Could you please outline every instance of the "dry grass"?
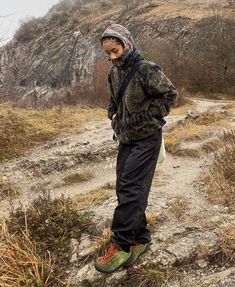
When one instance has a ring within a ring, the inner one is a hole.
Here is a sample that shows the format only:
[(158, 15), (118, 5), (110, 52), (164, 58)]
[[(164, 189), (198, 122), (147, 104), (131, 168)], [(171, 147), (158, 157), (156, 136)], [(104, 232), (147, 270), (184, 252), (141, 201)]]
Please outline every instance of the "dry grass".
[(172, 116), (178, 116), (185, 115), (187, 111), (192, 110), (194, 110), (196, 106), (195, 102), (193, 102), (193, 101), (183, 97), (179, 97), (176, 107), (173, 109), (172, 110), (170, 114)]
[(103, 188), (98, 188), (86, 193), (82, 193), (73, 197), (73, 202), (75, 203), (77, 211), (78, 210), (85, 210), (94, 206), (100, 204), (106, 200), (114, 195), (110, 190), (106, 190)]
[(136, 268), (129, 269), (127, 275), (127, 279), (126, 277), (122, 283), (121, 281), (123, 287), (131, 286), (142, 287), (163, 287), (168, 285), (167, 283), (173, 280), (178, 277), (179, 273), (176, 269), (170, 268), (172, 269), (165, 270), (157, 269), (154, 265), (150, 264), (151, 265), (145, 266), (147, 265)]
[(196, 250), (197, 259), (202, 259), (202, 258), (208, 261), (211, 265), (222, 266), (232, 266), (235, 262), (235, 226), (234, 224), (222, 229), (219, 235), (217, 244), (213, 247), (210, 247), (209, 249), (204, 246), (198, 246)]
[(212, 140), (206, 142), (201, 146), (201, 150), (207, 153), (218, 151), (219, 149), (223, 148), (226, 143), (231, 143), (229, 144), (234, 145), (235, 141), (235, 134), (234, 130), (230, 130), (228, 129), (223, 131), (223, 134), (217, 137)]
[(111, 229), (108, 227), (104, 229), (100, 237), (97, 237), (94, 243), (94, 251), (96, 255), (101, 254), (99, 253), (104, 253), (110, 243), (110, 241), (112, 233)]
[(116, 182), (115, 181), (113, 182), (107, 182), (101, 187), (108, 190), (115, 190), (116, 188)]
[(189, 208), (190, 204), (190, 202), (188, 198), (180, 196), (177, 196), (170, 204), (169, 212), (174, 215), (177, 219), (181, 219), (181, 218)]
[(146, 213), (146, 217), (148, 228), (153, 232), (155, 229), (157, 224), (158, 218), (155, 214), (151, 213)]
[(235, 209), (235, 172), (234, 174), (235, 166), (235, 145), (231, 145), (227, 144), (223, 150), (216, 153), (214, 160), (209, 169), (209, 183), (207, 191), (209, 196), (210, 200), (216, 203), (220, 203), (224, 204), (234, 211)]
[(53, 265), (51, 257), (49, 251), (43, 257), (39, 255), (37, 249), (35, 245), (30, 239), (27, 235), (27, 232), (22, 234), (21, 238), (9, 233), (6, 223), (2, 224), (2, 232), (0, 238), (0, 286), (9, 287), (21, 286), (28, 287), (34, 286), (37, 287), (43, 286), (47, 287), (51, 286), (55, 283), (56, 279), (53, 274)]
[[(141, 14), (136, 17), (137, 20), (153, 21), (178, 17), (188, 17), (195, 20), (199, 20), (206, 17), (212, 16), (216, 12), (212, 9), (209, 9), (207, 1), (201, 1), (201, 3), (195, 2), (188, 0), (184, 1), (166, 1), (168, 2), (163, 1), (159, 2), (160, 6), (157, 7), (150, 10), (146, 13)], [(222, 3), (225, 3), (225, 1), (215, 1), (218, 5), (217, 13), (224, 14), (224, 10), (222, 7)], [(233, 9), (226, 11), (228, 16), (232, 17)]]
[(80, 132), (83, 125), (90, 120), (99, 120), (105, 118), (105, 110), (98, 108), (93, 109), (84, 107), (55, 107), (49, 110), (30, 110), (18, 108), (14, 108), (7, 104), (0, 104), (0, 161), (6, 160), (22, 154), (34, 146), (42, 143), (62, 133)]
[(162, 171), (161, 171), (158, 169), (156, 169), (152, 182), (152, 187), (158, 187), (166, 185), (169, 179), (168, 175)]
[(220, 265), (231, 264), (235, 263), (235, 224), (225, 228), (221, 233), (219, 239), (216, 252), (211, 253), (210, 256), (210, 260), (214, 261), (216, 258), (217, 264), (219, 259)]
[(182, 148), (181, 145), (182, 141), (189, 141), (198, 140), (202, 139), (205, 135), (213, 130), (220, 125), (227, 126), (227, 123), (222, 115), (218, 113), (214, 112), (206, 112), (199, 114), (194, 118), (189, 118), (179, 124), (173, 128), (169, 132), (165, 137), (165, 143), (166, 151), (175, 155), (183, 156), (198, 157), (200, 156), (200, 151), (196, 149)]
[(225, 107), (225, 108), (228, 112), (234, 115), (235, 113), (235, 104), (233, 103), (230, 104)]
[(93, 178), (94, 178), (94, 174), (92, 172), (88, 171), (81, 171), (81, 172), (68, 175), (67, 176), (63, 178), (63, 180), (65, 183), (65, 185), (70, 185), (84, 182), (88, 181)]
[(203, 144), (200, 148), (203, 152), (208, 153), (213, 152), (217, 150), (218, 150), (219, 147), (221, 147), (221, 141), (218, 139), (215, 139), (208, 141), (204, 143)]
[(18, 187), (14, 184), (13, 184), (7, 179), (3, 177), (1, 178), (0, 179), (0, 200), (2, 200), (6, 198), (13, 198), (19, 195), (20, 191), (19, 187)]
[[(92, 233), (94, 229), (90, 217), (86, 212), (80, 213), (76, 210), (76, 207), (72, 201), (63, 197), (52, 200), (49, 194), (44, 194), (36, 199), (29, 205), (27, 209), (18, 208), (17, 210), (12, 210), (9, 217), (6, 221), (8, 228), (9, 236), (13, 236), (12, 238), (20, 242), (20, 247), (24, 252), (24, 248), (28, 248), (27, 242), (33, 249), (34, 253), (27, 254), (27, 261), (28, 265), (23, 269), (30, 278), (34, 271), (34, 262), (37, 258), (40, 263), (45, 258), (45, 254), (49, 252), (51, 258), (49, 262), (53, 262), (53, 273), (50, 275), (57, 281), (48, 285), (29, 283), (25, 283), (22, 285), (8, 285), (11, 286), (40, 286), (60, 287), (65, 286), (64, 281), (66, 278), (65, 270), (68, 268), (71, 255), (71, 238), (75, 238), (79, 240), (82, 233)], [(22, 266), (21, 258), (22, 260), (21, 254), (17, 254), (14, 260), (16, 261), (16, 266)], [(11, 246), (11, 242), (6, 241), (4, 246), (10, 248)], [(3, 273), (5, 277), (10, 274), (14, 277), (14, 272), (11, 273)], [(48, 262), (48, 257), (46, 257), (45, 262)], [(0, 286), (9, 286), (0, 284)], [(5, 254), (6, 258), (9, 254)], [(28, 256), (32, 256), (32, 258), (28, 258)], [(25, 235), (26, 235), (28, 239), (27, 241)]]

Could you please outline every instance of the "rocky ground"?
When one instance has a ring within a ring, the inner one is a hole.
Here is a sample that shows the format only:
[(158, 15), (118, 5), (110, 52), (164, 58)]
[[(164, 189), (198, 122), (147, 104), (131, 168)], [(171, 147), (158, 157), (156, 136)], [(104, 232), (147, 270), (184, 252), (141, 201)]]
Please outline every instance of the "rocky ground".
[[(220, 205), (215, 205), (209, 202), (204, 191), (204, 183), (201, 179), (201, 175), (205, 172), (210, 162), (211, 156), (205, 153), (198, 158), (172, 156), (168, 152), (165, 161), (157, 168), (149, 197), (148, 214), (156, 215), (157, 221), (153, 228), (152, 243), (150, 249), (138, 262), (136, 266), (142, 267), (151, 263), (165, 270), (174, 266), (183, 266), (185, 271), (180, 277), (166, 284), (170, 287), (191, 287), (195, 286), (208, 287), (235, 287), (235, 268), (228, 263), (221, 266), (211, 266), (211, 262), (203, 258), (194, 260), (194, 255), (200, 245), (209, 250), (216, 246), (220, 238), (220, 230), (235, 224), (235, 215), (230, 213), (227, 207)], [(115, 157), (117, 149), (117, 143), (112, 141), (112, 132), (109, 120), (97, 122), (91, 122), (86, 125), (82, 133), (58, 138), (36, 149), (26, 156), (8, 162), (1, 166), (1, 172), (6, 180), (9, 180), (20, 188), (20, 193), (18, 197), (11, 200), (11, 205), (17, 206), (21, 203), (25, 205), (35, 198), (44, 190), (50, 190), (52, 197), (63, 195), (72, 197), (78, 194), (86, 192), (102, 186), (108, 182), (115, 182)], [(88, 255), (91, 250), (92, 238), (84, 234), (80, 244), (75, 239), (71, 242), (74, 251), (71, 261), (71, 267), (68, 271), (71, 275), (74, 286), (81, 286), (82, 282), (86, 282), (87, 286), (122, 286), (121, 280), (126, 277), (129, 270), (123, 269), (111, 275), (104, 275), (99, 273), (94, 269), (92, 261), (84, 263), (84, 257)], [(104, 228), (108, 226), (112, 218), (113, 210), (117, 204), (114, 192), (112, 197), (91, 210), (94, 220), (99, 228)], [(94, 177), (86, 182), (67, 186), (63, 184), (63, 178), (67, 175), (84, 170), (92, 172)], [(210, 101), (194, 100), (197, 104), (196, 110), (200, 112), (207, 110), (223, 111), (225, 103)], [(170, 116), (166, 118), (167, 123), (163, 130), (166, 135), (170, 128), (184, 119), (185, 115), (180, 116)], [(0, 216), (7, 216), (10, 204), (9, 198), (0, 202)], [(194, 146), (198, 147), (215, 136), (220, 131), (215, 129), (214, 133), (210, 133), (206, 138), (190, 142)], [(234, 120), (229, 117), (229, 125), (234, 127)]]

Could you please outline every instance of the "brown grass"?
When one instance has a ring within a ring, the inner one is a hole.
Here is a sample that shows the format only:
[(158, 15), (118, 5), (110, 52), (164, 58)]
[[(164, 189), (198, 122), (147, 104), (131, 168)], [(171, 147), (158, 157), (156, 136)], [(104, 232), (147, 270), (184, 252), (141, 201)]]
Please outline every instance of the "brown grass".
[(90, 120), (99, 120), (105, 118), (105, 110), (98, 108), (93, 109), (84, 107), (55, 107), (49, 110), (30, 110), (18, 108), (14, 108), (7, 104), (0, 104), (0, 161), (6, 160), (22, 154), (34, 146), (42, 143), (62, 133), (80, 132), (83, 125)]
[(208, 141), (204, 143), (203, 144), (200, 148), (203, 152), (208, 153), (215, 151), (220, 147), (221, 147), (221, 141), (218, 139), (215, 139)]
[(94, 178), (94, 174), (92, 172), (88, 171), (81, 171), (81, 172), (68, 175), (63, 178), (63, 182), (64, 181), (66, 185), (71, 185), (73, 184), (85, 182), (90, 180), (90, 179)]
[(35, 246), (25, 233), (21, 240), (15, 236), (9, 233), (6, 225), (4, 223), (2, 230), (1, 238), (0, 243), (0, 286), (10, 287), (17, 286), (23, 286), (27, 287), (34, 286), (50, 286), (54, 280), (52, 273), (53, 271), (53, 264), (51, 260), (50, 253), (45, 254), (45, 259), (39, 256), (35, 247)]
[(116, 188), (116, 182), (115, 181), (113, 182), (107, 182), (101, 187), (108, 190), (115, 190)]
[(75, 203), (77, 210), (85, 210), (94, 206), (100, 204), (106, 200), (114, 195), (110, 190), (106, 190), (103, 188), (98, 188), (86, 193), (82, 193), (73, 197), (73, 202)]
[(174, 215), (177, 219), (181, 219), (181, 218), (184, 214), (189, 208), (190, 202), (188, 198), (182, 196), (178, 196), (174, 199), (175, 200), (171, 202), (169, 212)]
[(144, 287), (162, 287), (167, 286), (167, 283), (172, 280), (178, 276), (178, 274), (177, 270), (172, 268), (167, 270), (162, 270), (157, 268), (152, 264), (148, 265), (147, 265), (139, 267), (135, 267), (131, 269), (129, 269), (127, 274), (127, 278), (124, 279), (121, 286), (125, 287), (129, 286)]
[(163, 172), (158, 169), (157, 169), (155, 173), (152, 181), (152, 185), (150, 186), (155, 187), (157, 187), (166, 185), (168, 181), (168, 176), (167, 174)]
[(9, 180), (2, 177), (1, 179), (0, 177), (0, 200), (2, 200), (6, 198), (13, 198), (19, 195), (20, 191), (19, 187), (18, 187), (14, 184), (12, 184)]
[(234, 174), (235, 166), (235, 145), (227, 144), (222, 150), (215, 153), (215, 158), (209, 169), (209, 185), (207, 190), (210, 200), (217, 203), (221, 203), (227, 205), (231, 210), (235, 211), (235, 172)]
[(152, 231), (154, 231), (156, 227), (158, 219), (158, 217), (153, 213), (146, 213), (146, 218), (148, 226), (148, 228)]
[[(137, 16), (136, 19), (141, 20), (149, 21), (153, 21), (178, 17), (188, 17), (195, 20), (199, 20), (206, 17), (213, 16), (215, 12), (213, 9), (209, 9), (209, 8), (206, 2), (202, 4), (187, 0), (185, 1), (174, 1), (162, 2), (164, 1), (159, 2), (160, 6), (157, 7), (152, 9), (146, 13)], [(217, 5), (219, 3), (218, 9), (217, 9), (220, 14), (224, 13), (224, 9), (223, 11), (221, 4), (226, 1), (217, 1)], [(227, 12), (227, 16), (232, 15), (233, 10), (232, 9), (228, 11)]]
[(199, 245), (196, 250), (197, 259), (202, 259), (202, 258), (206, 260), (211, 264), (209, 265), (223, 266), (227, 265), (228, 266), (232, 266), (235, 262), (235, 226), (234, 224), (222, 229), (220, 232), (217, 243), (214, 247), (207, 248), (204, 246)]
[(65, 271), (69, 266), (69, 262), (71, 254), (71, 238), (75, 238), (79, 240), (82, 233), (91, 233), (95, 230), (90, 217), (87, 212), (79, 213), (71, 199), (59, 198), (52, 200), (49, 194), (44, 194), (36, 199), (25, 209), (21, 207), (10, 212), (10, 216), (5, 220), (8, 227), (7, 233), (3, 223), (3, 232), (0, 238), (0, 262), (6, 265), (0, 265), (1, 274), (0, 280), (11, 280), (13, 284), (5, 285), (0, 283), (0, 286), (24, 286), (29, 287), (33, 286), (38, 287), (44, 286), (57, 287), (66, 286), (65, 281), (67, 275)]
[(95, 241), (94, 242), (94, 253), (97, 255), (101, 253), (104, 253), (110, 243), (110, 240), (112, 233), (111, 229), (108, 227), (102, 231), (102, 232), (101, 236), (97, 237)]
[(173, 108), (170, 114), (172, 116), (178, 116), (185, 115), (187, 111), (192, 110), (194, 110), (196, 106), (196, 105), (193, 101), (186, 99), (185, 100), (181, 105), (180, 103), (178, 107), (177, 105), (174, 109)]
[[(189, 118), (187, 119), (170, 130), (168, 134), (166, 134), (165, 139), (165, 143), (166, 151), (175, 155), (183, 156), (198, 157), (200, 156), (200, 151), (196, 149), (191, 149), (187, 148), (183, 149), (181, 146), (182, 141), (189, 141), (198, 140), (202, 138), (208, 133), (213, 130), (218, 126), (223, 124), (223, 126), (227, 126), (227, 122), (226, 122), (224, 117), (220, 114), (215, 112), (206, 112), (199, 114), (194, 118)], [(204, 149), (208, 148), (205, 145)]]

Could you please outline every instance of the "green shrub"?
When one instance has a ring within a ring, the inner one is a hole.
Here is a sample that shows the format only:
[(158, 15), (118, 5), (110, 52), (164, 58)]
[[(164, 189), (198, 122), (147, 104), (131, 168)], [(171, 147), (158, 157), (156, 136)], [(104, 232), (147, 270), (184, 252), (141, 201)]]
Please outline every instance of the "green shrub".
[(32, 40), (38, 37), (43, 31), (41, 24), (40, 25), (41, 21), (39, 18), (32, 17), (28, 17), (22, 20), (21, 21), (21, 25), (19, 29), (16, 32), (14, 36), (15, 39), (19, 42), (27, 42)]

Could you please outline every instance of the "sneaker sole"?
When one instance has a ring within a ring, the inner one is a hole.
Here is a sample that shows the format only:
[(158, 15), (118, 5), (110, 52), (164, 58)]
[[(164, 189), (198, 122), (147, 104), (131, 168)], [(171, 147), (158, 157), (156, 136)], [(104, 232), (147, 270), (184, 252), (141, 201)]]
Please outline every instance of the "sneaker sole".
[[(103, 273), (109, 274), (114, 272), (118, 270), (119, 268), (123, 267), (126, 262), (126, 261), (119, 266), (111, 271), (106, 271), (102, 269), (100, 269), (100, 267), (95, 264), (94, 265), (95, 269), (100, 272)], [(127, 261), (131, 258), (131, 254), (130, 256), (127, 260)]]
[[(144, 250), (140, 253), (136, 259), (128, 261), (123, 264), (123, 267), (130, 267), (138, 260), (141, 255), (149, 250), (149, 248), (150, 244), (148, 244)], [(131, 260), (131, 257), (130, 258)]]

